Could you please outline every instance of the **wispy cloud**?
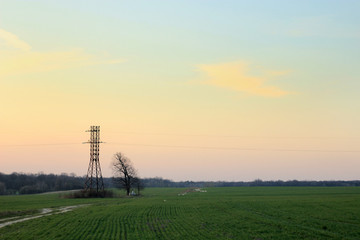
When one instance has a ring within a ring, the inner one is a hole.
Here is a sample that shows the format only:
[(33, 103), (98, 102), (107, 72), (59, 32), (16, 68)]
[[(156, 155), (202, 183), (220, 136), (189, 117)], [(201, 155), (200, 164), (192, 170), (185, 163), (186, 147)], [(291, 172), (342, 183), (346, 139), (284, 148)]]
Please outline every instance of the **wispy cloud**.
[(258, 74), (250, 74), (251, 70), (255, 70), (250, 68), (248, 64), (244, 62), (230, 62), (232, 63), (212, 64), (206, 64), (198, 65), (197, 67), (200, 72), (204, 74), (201, 83), (215, 86), (229, 89), (240, 92), (246, 93), (250, 95), (254, 95), (268, 97), (279, 97), (284, 96), (290, 94), (290, 92), (268, 84), (269, 80), (272, 80), (274, 77), (283, 75), (288, 74), (288, 71), (263, 71)]
[(0, 28), (0, 41), (5, 42), (5, 45), (0, 46), (0, 76), (4, 76), (42, 72), (71, 68), (103, 64), (115, 64), (124, 62), (126, 60), (120, 59), (104, 59), (87, 53), (80, 49), (77, 49), (65, 51), (52, 51), (46, 52), (34, 51), (29, 44), (21, 40), (15, 35)]
[(15, 35), (9, 32), (2, 29), (0, 29), (0, 41), (4, 42), (7, 46), (25, 51), (29, 51), (31, 50), (31, 46), (25, 42), (21, 40)]

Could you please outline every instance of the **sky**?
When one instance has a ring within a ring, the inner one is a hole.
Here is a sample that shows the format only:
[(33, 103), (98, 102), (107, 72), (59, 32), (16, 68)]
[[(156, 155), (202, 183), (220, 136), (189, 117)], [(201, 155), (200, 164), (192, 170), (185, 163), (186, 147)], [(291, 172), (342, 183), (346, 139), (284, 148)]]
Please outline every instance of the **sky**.
[(292, 1), (270, 0), (248, 1), (232, 0), (132, 1), (106, 1), (38, 0), (34, 1), (0, 0), (0, 172), (51, 173), (74, 173), (80, 176), (86, 175), (89, 160), (89, 144), (82, 144), (90, 139), (87, 131), (92, 125), (101, 126), (101, 137), (100, 162), (104, 177), (112, 177), (111, 161), (115, 152), (121, 152), (131, 159), (140, 177), (161, 177), (174, 180), (212, 181), (291, 180), (352, 180), (360, 178), (360, 28), (359, 1), (344, 0)]

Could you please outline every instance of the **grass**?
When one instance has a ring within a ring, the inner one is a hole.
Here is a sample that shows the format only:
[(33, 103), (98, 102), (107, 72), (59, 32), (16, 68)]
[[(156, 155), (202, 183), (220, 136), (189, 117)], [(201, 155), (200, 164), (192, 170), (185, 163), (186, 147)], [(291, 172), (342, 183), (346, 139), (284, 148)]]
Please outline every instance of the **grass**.
[(161, 188), (145, 189), (143, 197), (128, 198), (82, 199), (68, 199), (60, 198), (58, 194), (45, 194), (17, 196), (0, 196), (0, 221), (3, 212), (14, 211), (22, 212), (35, 211), (39, 209), (82, 204), (91, 204), (66, 213), (48, 216), (27, 221), (0, 228), (0, 239), (360, 239), (360, 188), (352, 187), (336, 187), (332, 188), (310, 187), (239, 187), (237, 188), (206, 188), (207, 192), (193, 192), (183, 195), (177, 195), (187, 190), (178, 188)]

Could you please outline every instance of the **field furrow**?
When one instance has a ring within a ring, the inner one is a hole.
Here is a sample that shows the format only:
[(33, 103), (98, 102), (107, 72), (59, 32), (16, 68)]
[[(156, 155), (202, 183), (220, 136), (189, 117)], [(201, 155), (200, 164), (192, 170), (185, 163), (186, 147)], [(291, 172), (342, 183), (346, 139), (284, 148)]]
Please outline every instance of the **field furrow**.
[(278, 239), (282, 240), (295, 239), (360, 239), (360, 188), (280, 188), (211, 188), (204, 192), (191, 192), (183, 196), (176, 194), (183, 189), (148, 189), (144, 191), (144, 197), (136, 198), (82, 199), (78, 201), (71, 201), (51, 195), (45, 196), (27, 196), (32, 201), (26, 202), (27, 198), (22, 195), (19, 199), (0, 197), (0, 210), (3, 206), (25, 212), (37, 205), (39, 209), (46, 207), (76, 204), (93, 203), (92, 205), (75, 209), (71, 212), (38, 218), (4, 227), (0, 229), (0, 239), (73, 239), (82, 240), (105, 239), (137, 239), (141, 240), (152, 239), (190, 240), (213, 239)]

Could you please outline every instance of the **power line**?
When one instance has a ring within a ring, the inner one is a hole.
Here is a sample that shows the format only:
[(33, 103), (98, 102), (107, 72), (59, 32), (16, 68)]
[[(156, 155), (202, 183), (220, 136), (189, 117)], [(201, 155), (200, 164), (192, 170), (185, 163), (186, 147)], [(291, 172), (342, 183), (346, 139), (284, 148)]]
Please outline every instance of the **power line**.
[(333, 152), (354, 153), (359, 153), (360, 151), (360, 150), (330, 150), (308, 149), (301, 149), (279, 148), (273, 148), (269, 149), (263, 148), (253, 148), (231, 147), (216, 147), (200, 146), (196, 146), (174, 145), (168, 145), (148, 144), (144, 144), (122, 143), (112, 143), (110, 142), (109, 144), (119, 145), (130, 146), (135, 146), (154, 147), (173, 148), (177, 148), (198, 149), (219, 150), (228, 150), (249, 151), (267, 151), (288, 152)]
[(335, 137), (331, 136), (327, 137), (319, 137), (321, 136), (315, 137), (299, 137), (273, 136), (254, 136), (234, 135), (223, 135), (203, 134), (191, 134), (171, 133), (157, 133), (131, 132), (127, 132), (122, 131), (116, 133), (123, 134), (131, 135), (160, 136), (178, 136), (199, 137), (215, 137), (230, 138), (234, 138), (255, 139), (358, 139), (358, 137)]
[(81, 143), (47, 143), (49, 144), (45, 143), (38, 143), (36, 144), (8, 144), (0, 145), (2, 147), (23, 147), (40, 146), (53, 146), (70, 145), (81, 145)]
[[(243, 151), (259, 151), (266, 152), (264, 151), (287, 152), (326, 152), (333, 153), (337, 152), (342, 153), (359, 153), (360, 150), (332, 150), (310, 149), (304, 149), (282, 148), (258, 148), (236, 147), (225, 147), (203, 146), (198, 146), (178, 145), (174, 145), (152, 144), (148, 144), (126, 143), (114, 142), (110, 142), (106, 144), (112, 145), (135, 146), (149, 147), (166, 148), (172, 148), (193, 149), (216, 150), (220, 150)], [(54, 143), (48, 144), (41, 143), (37, 144), (24, 144), (4, 145), (0, 145), (2, 147), (21, 147), (52, 146), (75, 145), (83, 145), (80, 143)]]

